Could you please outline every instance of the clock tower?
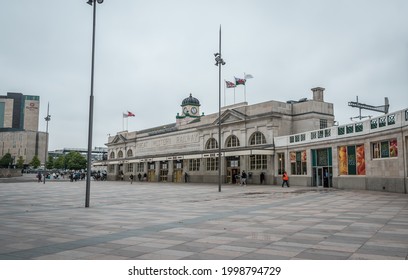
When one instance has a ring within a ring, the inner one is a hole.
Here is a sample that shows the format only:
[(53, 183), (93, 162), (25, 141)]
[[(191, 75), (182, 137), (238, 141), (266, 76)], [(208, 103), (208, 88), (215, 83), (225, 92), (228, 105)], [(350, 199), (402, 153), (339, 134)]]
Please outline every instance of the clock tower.
[(177, 121), (177, 123), (187, 123), (191, 121), (191, 119), (200, 118), (200, 103), (198, 99), (193, 97), (191, 93), (190, 93), (189, 97), (185, 98), (182, 102), (181, 106), (182, 108), (182, 112), (180, 116), (179, 112), (176, 117)]

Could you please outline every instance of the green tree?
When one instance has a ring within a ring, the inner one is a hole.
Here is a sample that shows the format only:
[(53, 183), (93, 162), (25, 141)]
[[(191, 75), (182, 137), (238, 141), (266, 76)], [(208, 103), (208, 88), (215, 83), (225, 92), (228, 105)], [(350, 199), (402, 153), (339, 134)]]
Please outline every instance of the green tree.
[(24, 168), (24, 162), (25, 162), (22, 156), (20, 156), (17, 161), (17, 168), (21, 168), (20, 169)]
[(65, 163), (65, 159), (64, 155), (60, 155), (62, 156), (58, 156), (58, 158), (54, 160), (53, 168), (54, 167), (56, 169), (66, 169)]
[(54, 166), (54, 159), (51, 155), (50, 157), (49, 155), (48, 160), (46, 163), (46, 168), (48, 169), (52, 169)]
[(37, 168), (41, 165), (41, 161), (39, 160), (38, 155), (35, 155), (31, 161), (30, 164), (32, 167), (36, 169)]
[(65, 163), (67, 168), (70, 169), (75, 170), (86, 169), (87, 162), (86, 158), (82, 156), (79, 152), (69, 152), (65, 157)]
[(6, 168), (10, 166), (13, 162), (13, 159), (10, 153), (6, 153), (0, 160), (0, 167)]

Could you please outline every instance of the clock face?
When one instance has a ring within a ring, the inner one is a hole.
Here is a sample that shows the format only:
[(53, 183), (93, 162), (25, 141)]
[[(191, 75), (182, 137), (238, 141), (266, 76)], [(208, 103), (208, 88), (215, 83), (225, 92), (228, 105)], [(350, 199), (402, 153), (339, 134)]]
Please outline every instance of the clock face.
[(192, 107), (191, 110), (192, 113), (195, 114), (197, 113), (197, 108), (196, 107)]
[(183, 110), (184, 114), (187, 114), (188, 112), (188, 111), (187, 107), (184, 107)]

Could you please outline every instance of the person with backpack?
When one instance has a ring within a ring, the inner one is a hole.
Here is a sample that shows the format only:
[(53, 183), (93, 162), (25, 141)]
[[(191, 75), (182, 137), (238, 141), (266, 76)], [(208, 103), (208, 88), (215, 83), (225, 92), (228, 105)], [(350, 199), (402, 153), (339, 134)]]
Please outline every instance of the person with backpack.
[(289, 178), (286, 171), (285, 170), (282, 176), (282, 181), (283, 179), (282, 186), (283, 189), (284, 185), (285, 183), (288, 188), (289, 186), (288, 182)]

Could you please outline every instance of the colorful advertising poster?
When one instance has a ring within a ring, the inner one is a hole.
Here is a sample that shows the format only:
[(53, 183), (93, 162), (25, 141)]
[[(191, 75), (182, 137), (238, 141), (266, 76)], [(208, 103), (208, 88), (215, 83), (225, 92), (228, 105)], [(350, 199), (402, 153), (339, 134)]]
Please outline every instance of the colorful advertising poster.
[(396, 139), (390, 141), (390, 157), (396, 157), (398, 156), (398, 152), (397, 141)]
[(307, 161), (307, 157), (306, 150), (305, 150), (301, 152), (301, 160), (302, 162), (306, 162)]
[(356, 151), (357, 169), (357, 174), (360, 175), (366, 175), (365, 160), (364, 144), (359, 146), (356, 146)]
[(339, 147), (338, 152), (339, 156), (339, 175), (347, 175), (348, 173), (348, 167), (347, 154), (347, 150), (346, 146), (341, 146), (343, 147)]
[(290, 162), (292, 163), (296, 162), (296, 152), (290, 152)]

